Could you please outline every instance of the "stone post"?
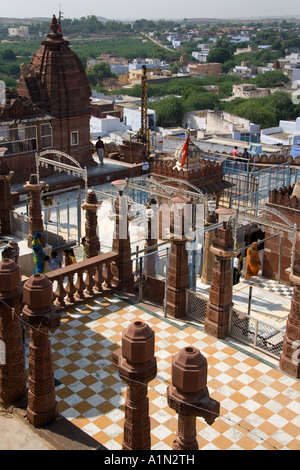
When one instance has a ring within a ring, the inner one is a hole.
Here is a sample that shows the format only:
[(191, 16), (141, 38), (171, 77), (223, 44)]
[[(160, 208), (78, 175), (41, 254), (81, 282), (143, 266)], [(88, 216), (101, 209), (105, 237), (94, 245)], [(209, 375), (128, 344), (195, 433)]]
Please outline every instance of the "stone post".
[(140, 321), (136, 321), (123, 331), (122, 340), (122, 346), (118, 361), (119, 374), (121, 378), (127, 385), (127, 393), (125, 405), (125, 415), (123, 445), (123, 450), (151, 450), (151, 445), (149, 409), (149, 401), (147, 395), (147, 384), (156, 377), (157, 370), (156, 359), (154, 356), (154, 333), (148, 325)]
[[(0, 235), (7, 235), (11, 233), (10, 220), (10, 212), (13, 208), (13, 204), (12, 199), (10, 187), (10, 181), (14, 174), (14, 172), (9, 170), (2, 156), (0, 156), (0, 195), (1, 193), (0, 202)], [(7, 150), (2, 148), (0, 151), (1, 154), (1, 150)]]
[(171, 241), (171, 246), (169, 263), (167, 275), (166, 309), (167, 316), (175, 318), (180, 318), (184, 316), (186, 311), (186, 290), (189, 286), (189, 278), (188, 255), (186, 248), (186, 239), (175, 239), (174, 237)]
[(127, 210), (127, 198), (123, 195), (123, 191), (119, 191), (119, 196), (115, 202), (116, 223), (112, 249), (119, 254), (116, 261), (113, 261), (111, 270), (113, 275), (112, 282), (119, 289), (125, 291), (133, 290), (134, 286), (134, 278), (132, 270), (131, 252), (130, 239), (128, 227), (129, 224)]
[(289, 278), (294, 287), (293, 297), (291, 301), (291, 306), (286, 325), (286, 331), (283, 340), (283, 347), (279, 364), (281, 370), (290, 375), (296, 378), (300, 379), (300, 260), (297, 260), (294, 264), (292, 273)]
[(171, 246), (169, 263), (167, 275), (166, 310), (166, 315), (175, 318), (179, 318), (185, 315), (186, 309), (186, 290), (189, 286), (189, 277), (188, 254), (186, 248), (186, 244), (187, 240), (184, 235), (184, 205), (190, 200), (178, 197), (174, 197), (172, 201), (176, 207), (174, 212), (173, 225), (173, 236), (171, 239)]
[(24, 305), (22, 313), (23, 320), (30, 326), (30, 347), (29, 370), (28, 382), (29, 386), (28, 396), (27, 419), (33, 426), (38, 427), (45, 426), (54, 421), (57, 415), (57, 406), (55, 394), (53, 369), (51, 349), (51, 344), (48, 335), (48, 331), (57, 328), (60, 323), (60, 315), (56, 313), (55, 308), (52, 302), (53, 298), (52, 284), (48, 278), (41, 274), (34, 274), (25, 283), (23, 289), (23, 301)]
[(32, 248), (31, 247), (32, 240), (35, 233), (39, 231), (42, 235), (42, 239), (41, 242), (44, 247), (46, 244), (44, 233), (44, 227), (42, 215), (41, 201), (40, 197), (42, 188), (45, 184), (45, 182), (38, 183), (36, 174), (31, 174), (29, 180), (24, 187), (29, 193), (30, 202), (29, 205), (29, 224), (28, 243), (28, 247)]
[(20, 318), (21, 314), (22, 293), (21, 280), (21, 267), (12, 260), (4, 259), (0, 264), (0, 339), (2, 347), (4, 347), (4, 361), (0, 361), (0, 403), (5, 404), (11, 404), (19, 402), (26, 398), (26, 382), (24, 356), (23, 338)]
[(213, 255), (215, 255), (215, 262), (213, 270), (212, 280), (210, 290), (209, 301), (207, 305), (206, 316), (204, 324), (204, 331), (209, 334), (218, 338), (225, 338), (228, 333), (230, 309), (232, 308), (232, 264), (231, 259), (234, 255), (233, 250), (233, 241), (231, 229), (228, 228), (226, 222), (223, 222), (223, 226), (216, 231), (216, 237), (211, 248)]
[(178, 427), (176, 437), (173, 443), (173, 450), (198, 450), (196, 423), (196, 416), (203, 417), (210, 426), (213, 423), (219, 414), (220, 408), (220, 404), (216, 401), (210, 398), (207, 386), (207, 362), (205, 358), (198, 349), (189, 346), (179, 351), (172, 359), (172, 383), (167, 390), (168, 405), (178, 413)]
[(100, 250), (100, 242), (99, 238), (97, 234), (97, 211), (99, 207), (102, 203), (102, 201), (98, 202), (95, 192), (91, 189), (88, 189), (86, 199), (82, 205), (82, 209), (86, 211), (85, 234), (85, 254), (86, 258), (90, 258), (98, 255)]

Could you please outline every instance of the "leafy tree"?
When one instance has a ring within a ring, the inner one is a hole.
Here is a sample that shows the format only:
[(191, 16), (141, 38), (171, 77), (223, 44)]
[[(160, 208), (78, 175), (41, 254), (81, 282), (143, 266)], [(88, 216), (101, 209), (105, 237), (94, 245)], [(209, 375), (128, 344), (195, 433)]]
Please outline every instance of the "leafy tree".
[(270, 103), (276, 115), (277, 120), (289, 120), (294, 119), (298, 116), (295, 116), (295, 106), (292, 101), (291, 96), (289, 93), (282, 91), (278, 91), (271, 95)]
[(209, 53), (207, 57), (206, 61), (210, 63), (223, 63), (228, 61), (232, 59), (233, 55), (228, 49), (224, 48), (213, 48)]
[(6, 49), (8, 50), (3, 51), (2, 55), (2, 59), (5, 60), (16, 60), (16, 56), (14, 52), (10, 49)]
[(273, 88), (274, 87), (279, 86), (283, 84), (287, 84), (291, 81), (290, 80), (281, 70), (271, 70), (273, 71), (269, 71), (262, 73), (258, 74), (256, 78), (254, 79), (254, 83), (259, 87)]
[(180, 125), (182, 124), (182, 120), (184, 111), (183, 106), (181, 99), (173, 96), (167, 98), (159, 100), (150, 104), (149, 103), (149, 107), (156, 110), (156, 121), (158, 126), (169, 127)]
[(102, 85), (104, 80), (108, 78), (116, 78), (116, 75), (111, 72), (109, 64), (104, 62), (99, 62), (92, 67), (87, 69), (86, 72), (89, 81), (91, 85), (96, 86), (100, 86)]
[(234, 114), (244, 118), (249, 119), (252, 123), (259, 124), (262, 129), (264, 128), (273, 127), (277, 125), (277, 119), (275, 113), (266, 108), (261, 106), (255, 101), (248, 99), (241, 103), (234, 108)]

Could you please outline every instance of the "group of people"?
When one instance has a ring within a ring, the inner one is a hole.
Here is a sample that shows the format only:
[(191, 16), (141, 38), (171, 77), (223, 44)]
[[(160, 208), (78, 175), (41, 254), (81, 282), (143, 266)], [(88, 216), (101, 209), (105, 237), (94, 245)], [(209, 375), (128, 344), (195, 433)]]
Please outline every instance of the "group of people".
[[(57, 251), (53, 250), (50, 257), (45, 252), (42, 245), (42, 234), (38, 232), (34, 236), (32, 242), (32, 246), (34, 263), (36, 267), (33, 274), (44, 274), (48, 270), (52, 271), (60, 268), (64, 266), (68, 266), (77, 262), (75, 254), (73, 248), (65, 248), (62, 252), (63, 257), (63, 261), (59, 258)], [(81, 242), (83, 249), (83, 260), (85, 257), (85, 237), (81, 238)]]
[(238, 153), (238, 148), (239, 147), (235, 146), (232, 152), (233, 159), (236, 161), (240, 161), (244, 162), (245, 160), (248, 161), (249, 159), (249, 154), (247, 148), (244, 148), (244, 150), (239, 160)]

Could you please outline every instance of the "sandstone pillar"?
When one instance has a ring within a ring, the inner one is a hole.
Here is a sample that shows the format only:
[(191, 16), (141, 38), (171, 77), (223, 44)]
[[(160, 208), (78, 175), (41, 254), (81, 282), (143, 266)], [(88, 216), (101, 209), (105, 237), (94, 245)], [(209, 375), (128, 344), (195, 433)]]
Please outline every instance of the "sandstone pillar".
[(136, 321), (123, 331), (122, 340), (122, 347), (118, 362), (119, 376), (127, 383), (127, 395), (125, 405), (125, 415), (123, 445), (123, 450), (151, 450), (151, 445), (149, 407), (149, 401), (147, 395), (147, 383), (155, 378), (157, 371), (156, 360), (154, 356), (154, 333), (148, 325), (140, 321)]
[(94, 191), (90, 189), (87, 193), (86, 199), (82, 205), (82, 209), (86, 211), (85, 234), (85, 254), (86, 258), (90, 258), (99, 254), (100, 248), (100, 242), (99, 238), (97, 234), (97, 222), (98, 218), (97, 215), (97, 211), (102, 202), (102, 201), (98, 202)]
[(166, 314), (174, 318), (179, 318), (185, 315), (186, 309), (186, 290), (189, 286), (189, 278), (188, 255), (186, 249), (186, 239), (175, 239), (173, 238), (171, 242), (171, 246), (169, 263), (167, 277), (166, 307)]
[(45, 246), (46, 244), (44, 233), (44, 227), (42, 215), (41, 201), (40, 197), (41, 191), (45, 183), (43, 182), (38, 183), (36, 174), (31, 174), (29, 180), (24, 187), (29, 193), (30, 202), (29, 205), (29, 224), (28, 243), (28, 247), (31, 247), (33, 237), (36, 232), (40, 232), (42, 235), (42, 245)]
[(289, 278), (294, 287), (294, 294), (291, 302), (291, 306), (286, 325), (286, 332), (283, 341), (283, 347), (280, 359), (280, 369), (292, 376), (300, 379), (300, 259), (293, 265), (293, 271)]
[(230, 309), (232, 308), (232, 264), (231, 259), (233, 255), (233, 240), (231, 230), (227, 227), (226, 222), (223, 222), (223, 227), (217, 230), (216, 235), (211, 250), (215, 258), (215, 262), (213, 270), (212, 280), (210, 290), (209, 301), (207, 305), (206, 316), (204, 324), (204, 331), (209, 334), (218, 338), (225, 338), (228, 333)]
[(219, 414), (220, 406), (218, 402), (210, 398), (207, 388), (207, 361), (200, 351), (193, 347), (186, 347), (177, 353), (172, 360), (172, 383), (167, 390), (168, 405), (178, 413), (178, 427), (176, 437), (173, 443), (173, 450), (198, 450), (196, 423), (196, 416), (203, 417), (207, 423), (211, 425), (215, 420)]
[(14, 172), (9, 170), (3, 158), (0, 158), (0, 195), (1, 193), (0, 202), (0, 235), (7, 235), (11, 233), (10, 222), (10, 212), (13, 208), (12, 198), (10, 188), (10, 181), (14, 174)]
[(24, 357), (23, 338), (20, 318), (21, 314), (22, 293), (21, 282), (21, 268), (12, 260), (6, 259), (0, 262), (0, 338), (1, 344), (4, 349), (4, 360), (0, 361), (0, 403), (5, 404), (11, 404), (16, 403), (22, 400), (26, 397), (26, 383)]
[(57, 406), (55, 394), (53, 369), (51, 349), (51, 345), (48, 334), (48, 329), (52, 330), (58, 327), (60, 323), (60, 315), (56, 313), (55, 308), (52, 302), (53, 298), (52, 284), (48, 278), (41, 274), (35, 274), (26, 281), (23, 288), (23, 297), (24, 307), (22, 313), (23, 320), (30, 326), (30, 347), (29, 370), (28, 382), (29, 386), (28, 396), (27, 419), (33, 426), (38, 427), (45, 426), (54, 421), (57, 415)]
[(119, 254), (116, 261), (113, 261), (111, 270), (113, 275), (112, 282), (119, 289), (125, 291), (129, 291), (133, 289), (134, 285), (134, 278), (132, 270), (131, 252), (130, 239), (128, 227), (129, 223), (128, 221), (127, 204), (127, 197), (123, 196), (123, 190), (119, 190), (119, 196), (115, 202), (115, 207), (116, 219), (115, 230), (112, 249)]

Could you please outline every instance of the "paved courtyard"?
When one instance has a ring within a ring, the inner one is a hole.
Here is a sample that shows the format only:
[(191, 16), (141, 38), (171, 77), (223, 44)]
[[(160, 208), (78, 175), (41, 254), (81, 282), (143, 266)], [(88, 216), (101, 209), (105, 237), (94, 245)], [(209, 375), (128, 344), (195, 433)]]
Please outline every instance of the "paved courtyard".
[(177, 414), (167, 406), (166, 390), (171, 381), (171, 357), (182, 348), (191, 345), (199, 349), (208, 360), (208, 387), (211, 397), (221, 403), (220, 415), (211, 427), (201, 418), (197, 418), (197, 438), (200, 449), (239, 450), (269, 450), (300, 449), (300, 381), (281, 372), (276, 363), (250, 353), (233, 343), (217, 339), (204, 333), (202, 327), (194, 322), (165, 318), (161, 310), (152, 306), (138, 305), (132, 301), (115, 294), (84, 303), (63, 313), (61, 325), (51, 336), (56, 385), (56, 392), (59, 413), (109, 449), (118, 451), (122, 446), (122, 439), (126, 386), (120, 379), (111, 357), (112, 352), (121, 345), (122, 331), (131, 323), (138, 319), (147, 323), (155, 331), (155, 353), (158, 369), (157, 377), (149, 383), (148, 391), (151, 421), (151, 443), (153, 450), (171, 450), (177, 427)]

